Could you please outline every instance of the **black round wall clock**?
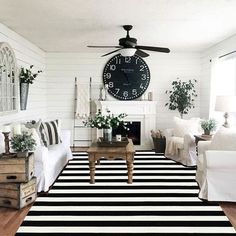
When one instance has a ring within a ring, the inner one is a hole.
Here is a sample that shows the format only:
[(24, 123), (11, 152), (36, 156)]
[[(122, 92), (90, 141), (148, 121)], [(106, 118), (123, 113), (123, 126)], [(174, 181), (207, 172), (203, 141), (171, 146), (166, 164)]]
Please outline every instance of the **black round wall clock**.
[(150, 72), (148, 66), (144, 60), (140, 57), (136, 55), (129, 57), (124, 57), (119, 54), (111, 58), (106, 64), (103, 71), (103, 83), (108, 86), (108, 93), (120, 100), (132, 100), (137, 98), (141, 96), (147, 89), (149, 85), (150, 79)]

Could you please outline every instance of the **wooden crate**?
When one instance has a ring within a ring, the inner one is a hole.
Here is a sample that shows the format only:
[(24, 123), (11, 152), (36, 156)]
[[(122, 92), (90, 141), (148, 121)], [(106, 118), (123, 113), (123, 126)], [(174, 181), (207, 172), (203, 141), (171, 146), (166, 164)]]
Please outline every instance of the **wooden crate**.
[(36, 179), (34, 176), (29, 182), (25, 183), (0, 183), (0, 206), (5, 207), (20, 209), (28, 205), (33, 202), (36, 198), (37, 192), (36, 183)]
[(28, 157), (18, 158), (20, 157), (12, 157), (4, 156), (0, 158), (0, 183), (10, 183), (15, 182), (13, 183), (26, 182), (30, 180), (31, 180), (34, 175), (34, 156), (32, 152)]

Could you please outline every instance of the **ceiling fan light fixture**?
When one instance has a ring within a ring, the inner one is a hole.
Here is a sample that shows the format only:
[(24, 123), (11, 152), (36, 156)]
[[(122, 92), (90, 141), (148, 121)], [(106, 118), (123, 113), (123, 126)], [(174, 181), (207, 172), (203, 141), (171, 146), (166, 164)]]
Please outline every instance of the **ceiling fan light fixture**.
[(136, 52), (136, 48), (124, 48), (120, 50), (120, 54), (124, 57), (129, 57), (134, 56), (135, 52)]

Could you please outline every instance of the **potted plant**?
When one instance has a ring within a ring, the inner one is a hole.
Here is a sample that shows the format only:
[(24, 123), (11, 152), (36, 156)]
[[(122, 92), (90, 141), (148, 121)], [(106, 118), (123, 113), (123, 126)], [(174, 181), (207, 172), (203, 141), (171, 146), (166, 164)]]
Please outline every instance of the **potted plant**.
[(14, 151), (17, 152), (17, 157), (27, 157), (28, 155), (28, 151), (30, 151), (34, 150), (36, 145), (36, 141), (32, 138), (32, 134), (29, 134), (25, 132), (21, 133), (23, 134), (18, 134), (11, 138), (11, 146)]
[(170, 110), (175, 110), (177, 109), (180, 114), (181, 118), (183, 118), (183, 114), (188, 114), (189, 110), (189, 109), (194, 108), (194, 98), (197, 97), (196, 90), (194, 89), (195, 83), (198, 81), (196, 80), (190, 80), (187, 82), (182, 82), (178, 77), (177, 80), (172, 82), (172, 90), (166, 90), (166, 94), (169, 94), (169, 102), (164, 105), (169, 107)]
[(85, 122), (84, 120), (84, 125), (87, 127), (102, 129), (103, 129), (103, 139), (106, 141), (111, 141), (112, 139), (112, 128), (116, 128), (121, 125), (121, 127), (122, 125), (125, 129), (127, 124), (123, 119), (127, 116), (125, 113), (122, 113), (117, 116), (116, 116), (109, 111), (110, 110), (105, 111), (107, 112), (104, 116), (102, 113), (100, 109), (98, 109), (98, 111), (95, 115), (94, 117), (89, 117)]
[(35, 79), (38, 75), (38, 74), (42, 72), (41, 70), (38, 70), (37, 73), (33, 73), (32, 71), (33, 65), (32, 66), (31, 64), (29, 69), (21, 67), (19, 75), (20, 83), (20, 104), (21, 110), (26, 110), (28, 95), (29, 88), (29, 84), (33, 84), (33, 83)]
[(206, 135), (210, 135), (212, 130), (213, 131), (216, 129), (217, 125), (217, 123), (215, 119), (210, 119), (208, 120), (202, 120), (201, 122), (201, 126), (204, 131), (205, 136)]

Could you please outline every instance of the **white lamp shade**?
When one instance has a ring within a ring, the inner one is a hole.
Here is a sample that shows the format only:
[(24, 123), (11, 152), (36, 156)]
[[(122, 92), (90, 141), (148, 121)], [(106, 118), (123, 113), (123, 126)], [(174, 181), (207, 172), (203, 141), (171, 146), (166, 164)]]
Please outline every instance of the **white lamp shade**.
[(236, 112), (236, 96), (217, 96), (216, 98), (215, 109), (216, 111), (231, 112)]
[(123, 57), (129, 57), (134, 56), (134, 55), (136, 51), (136, 49), (134, 48), (124, 48), (120, 50), (120, 52)]

